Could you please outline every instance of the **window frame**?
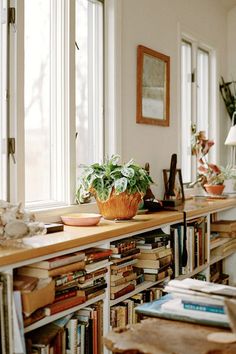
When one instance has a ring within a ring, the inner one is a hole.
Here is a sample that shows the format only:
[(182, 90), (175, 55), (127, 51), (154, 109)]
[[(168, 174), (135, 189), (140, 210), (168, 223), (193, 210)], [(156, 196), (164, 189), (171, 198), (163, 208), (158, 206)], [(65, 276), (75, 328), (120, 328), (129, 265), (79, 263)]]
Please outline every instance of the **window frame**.
[[(11, 6), (16, 8), (16, 25), (10, 25), (9, 31), (10, 45), (10, 67), (9, 84), (10, 98), (8, 103), (10, 120), (9, 127), (9, 136), (15, 137), (16, 147), (16, 165), (10, 160), (9, 190), (8, 201), (15, 204), (21, 202), (24, 204), (24, 185), (25, 181), (24, 174), (24, 97), (22, 87), (24, 80), (24, 64), (23, 60), (24, 46), (24, 1), (11, 0)], [(105, 154), (121, 153), (121, 120), (120, 116), (121, 108), (121, 79), (120, 75), (121, 55), (121, 36), (120, 32), (121, 24), (121, 5), (115, 0), (104, 0), (104, 20), (105, 25), (104, 30), (104, 73), (105, 77), (104, 84), (104, 96), (109, 93), (108, 98), (105, 102), (104, 111), (106, 129), (104, 135)], [(75, 141), (75, 119), (72, 119), (67, 133), (69, 142), (68, 147), (68, 154), (71, 168), (68, 174), (68, 191), (69, 201), (67, 205), (42, 205), (36, 209), (33, 204), (31, 208), (36, 214), (39, 219), (44, 219), (57, 220), (62, 213), (81, 210), (82, 211), (89, 211), (96, 210), (95, 203), (91, 203), (86, 205), (73, 205), (76, 187), (74, 163), (76, 157), (74, 139)], [(66, 108), (71, 118), (75, 113), (75, 95), (73, 91)], [(73, 53), (75, 49), (74, 42), (67, 41), (71, 54), (69, 60), (73, 62), (71, 66), (74, 64)], [(74, 30), (75, 20), (73, 6), (70, 6), (70, 14), (74, 20), (69, 22), (70, 30)], [(69, 81), (74, 85), (75, 81), (74, 71), (70, 70), (68, 74)], [(71, 3), (75, 4), (75, 0), (66, 0), (68, 7)]]
[[(185, 31), (180, 33), (179, 42), (180, 63), (179, 67), (181, 72), (181, 66), (182, 62), (181, 53), (182, 42), (185, 42), (191, 45), (191, 73), (192, 77), (191, 84), (191, 128), (194, 128), (194, 124), (197, 125), (197, 102), (198, 98), (197, 89), (198, 82), (197, 81), (197, 60), (198, 50), (201, 50), (209, 54), (208, 71), (209, 74), (208, 79), (209, 86), (208, 87), (208, 98), (209, 102), (208, 109), (208, 131), (211, 132), (209, 138), (210, 138), (217, 142), (218, 138), (216, 127), (217, 115), (216, 100), (217, 96), (216, 87), (216, 52), (214, 48), (197, 38), (197, 36), (191, 35)], [(185, 186), (191, 182), (196, 180), (197, 172), (196, 157), (191, 155), (191, 181), (184, 181)], [(218, 153), (217, 149), (213, 149), (209, 154), (211, 160), (216, 160)], [(182, 113), (181, 103), (181, 73), (180, 75), (180, 117)], [(180, 136), (182, 136), (182, 121), (180, 127)], [(181, 166), (183, 165), (182, 154), (181, 155)], [(180, 151), (182, 151), (182, 143), (181, 146)], [(196, 127), (197, 131), (199, 129)]]

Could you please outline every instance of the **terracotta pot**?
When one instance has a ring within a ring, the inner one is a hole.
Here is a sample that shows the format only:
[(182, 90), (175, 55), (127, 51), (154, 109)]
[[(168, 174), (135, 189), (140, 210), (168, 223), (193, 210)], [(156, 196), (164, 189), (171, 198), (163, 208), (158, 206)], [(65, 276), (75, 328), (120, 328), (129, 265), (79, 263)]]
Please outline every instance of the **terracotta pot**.
[(114, 219), (121, 219), (123, 220), (130, 219), (136, 215), (139, 205), (142, 199), (142, 195), (139, 193), (129, 194), (125, 192), (118, 194), (116, 194), (112, 193), (110, 198), (106, 201), (104, 202), (97, 199), (97, 202), (100, 213), (104, 218), (113, 220)]
[(225, 187), (225, 185), (211, 185), (205, 184), (204, 187), (208, 194), (217, 195), (221, 195)]

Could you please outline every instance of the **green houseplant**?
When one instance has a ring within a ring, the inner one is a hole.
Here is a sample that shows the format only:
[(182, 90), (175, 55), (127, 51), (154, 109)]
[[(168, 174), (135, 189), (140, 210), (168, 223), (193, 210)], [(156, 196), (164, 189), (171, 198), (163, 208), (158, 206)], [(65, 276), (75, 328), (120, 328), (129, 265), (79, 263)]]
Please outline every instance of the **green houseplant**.
[(108, 219), (131, 219), (136, 213), (139, 205), (148, 188), (153, 182), (147, 171), (132, 160), (125, 164), (119, 164), (120, 155), (113, 155), (110, 159), (106, 159), (104, 163), (96, 163), (89, 166), (85, 166), (84, 170), (80, 178), (76, 197), (78, 203), (86, 202), (91, 195), (95, 197), (101, 214)]

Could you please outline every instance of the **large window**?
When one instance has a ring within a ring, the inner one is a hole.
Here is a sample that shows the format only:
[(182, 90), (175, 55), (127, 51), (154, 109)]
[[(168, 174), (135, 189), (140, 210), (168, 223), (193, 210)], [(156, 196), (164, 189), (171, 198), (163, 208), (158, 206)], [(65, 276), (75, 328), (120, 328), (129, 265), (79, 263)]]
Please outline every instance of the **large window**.
[(7, 137), (7, 95), (7, 69), (6, 71), (7, 63), (7, 15), (6, 0), (0, 0), (0, 53), (0, 199), (7, 199)]
[(183, 39), (181, 43), (181, 138), (181, 145), (182, 167), (183, 181), (187, 183), (196, 178), (196, 158), (191, 156), (191, 146), (194, 132), (202, 130), (205, 131), (208, 137), (210, 122), (211, 124), (212, 114), (210, 102), (210, 97), (212, 97), (212, 78), (210, 74), (211, 70), (211, 63), (212, 51), (206, 48), (195, 41)]
[[(11, 33), (7, 38), (7, 24), (5, 29), (2, 21), (1, 29), (0, 74), (1, 109), (0, 132), (1, 143), (0, 150), (0, 198), (6, 198), (6, 147), (5, 147), (7, 127), (4, 118), (6, 116), (2, 102), (5, 92), (4, 84), (6, 80), (6, 64), (3, 39), (10, 38), (9, 61), (11, 65), (9, 70), (10, 82), (9, 87), (14, 94), (9, 106), (10, 127), (17, 127), (9, 132), (9, 136), (14, 132), (16, 136), (16, 163), (10, 163), (10, 174), (14, 175), (14, 183), (10, 187), (15, 187), (14, 201), (20, 201), (35, 209), (73, 204), (76, 187), (76, 178), (79, 172), (80, 163), (90, 163), (102, 159), (104, 154), (103, 139), (104, 126), (103, 121), (103, 11), (103, 0), (25, 0), (13, 2), (11, 6), (16, 5), (16, 24), (9, 26)], [(0, 0), (1, 10), (6, 1)], [(22, 73), (21, 81), (18, 73)]]

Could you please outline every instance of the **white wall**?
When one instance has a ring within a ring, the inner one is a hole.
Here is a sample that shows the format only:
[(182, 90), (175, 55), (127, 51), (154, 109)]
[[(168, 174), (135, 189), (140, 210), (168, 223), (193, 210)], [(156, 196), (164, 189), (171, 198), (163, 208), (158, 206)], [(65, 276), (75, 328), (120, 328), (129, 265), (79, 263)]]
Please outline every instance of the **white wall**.
[[(216, 50), (218, 61), (218, 79), (220, 75), (225, 76), (227, 59), (226, 54), (226, 37), (227, 30), (226, 21), (227, 17), (225, 11), (218, 0), (120, 0), (122, 5), (122, 86), (122, 157), (124, 161), (133, 157), (137, 162), (144, 164), (147, 160), (151, 166), (151, 174), (158, 185), (153, 190), (157, 198), (163, 198), (163, 190), (162, 169), (169, 168), (171, 154), (177, 152), (180, 166), (180, 133), (179, 94), (179, 80), (178, 75), (179, 69), (178, 27), (186, 29)], [(136, 124), (136, 50), (138, 43), (170, 56), (171, 60), (170, 103), (170, 127)], [(217, 82), (217, 95), (218, 93), (218, 80)], [(220, 102), (219, 96), (216, 102)]]

